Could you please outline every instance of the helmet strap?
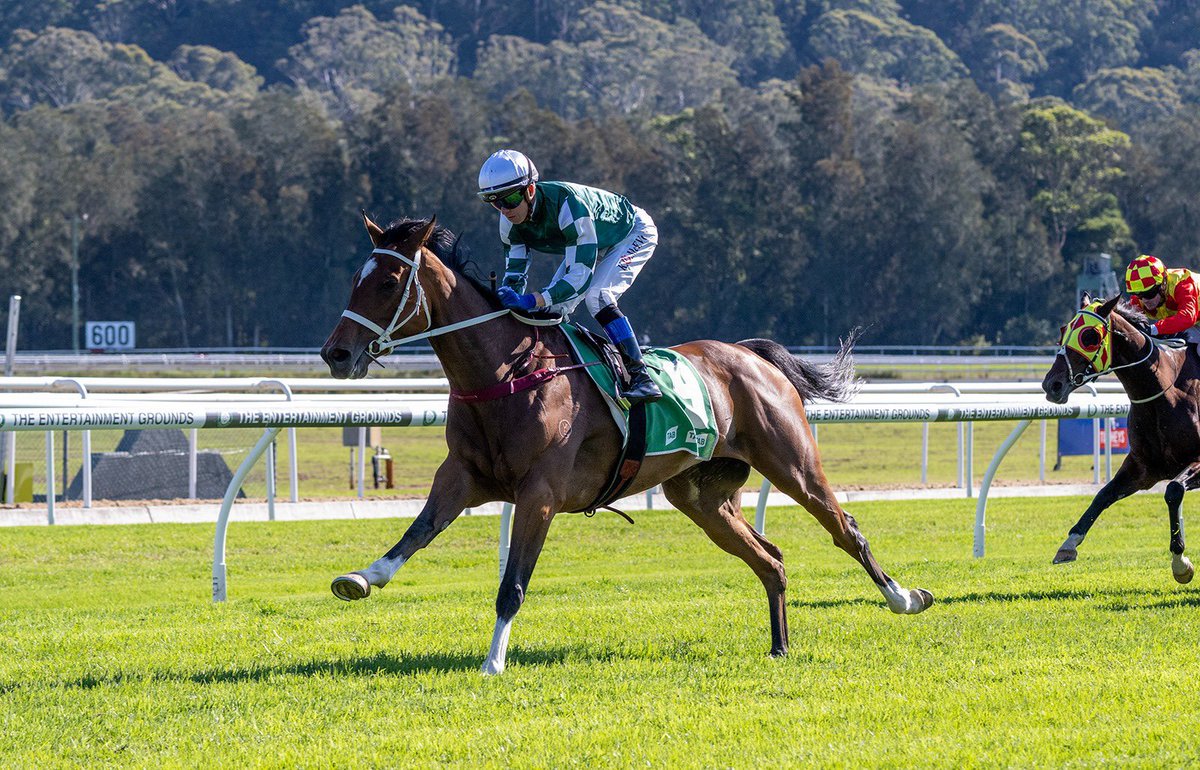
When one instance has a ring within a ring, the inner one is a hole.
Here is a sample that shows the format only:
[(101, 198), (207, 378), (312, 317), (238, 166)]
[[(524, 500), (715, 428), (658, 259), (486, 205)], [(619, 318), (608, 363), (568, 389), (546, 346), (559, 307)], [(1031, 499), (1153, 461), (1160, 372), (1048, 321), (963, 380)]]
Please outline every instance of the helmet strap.
[[(524, 187), (522, 191), (525, 197), (526, 203), (528, 208), (526, 217), (520, 224), (530, 222), (534, 214), (534, 207), (536, 199), (536, 184), (531, 182)], [(534, 186), (534, 193), (531, 195), (528, 194), (528, 190), (531, 185)]]

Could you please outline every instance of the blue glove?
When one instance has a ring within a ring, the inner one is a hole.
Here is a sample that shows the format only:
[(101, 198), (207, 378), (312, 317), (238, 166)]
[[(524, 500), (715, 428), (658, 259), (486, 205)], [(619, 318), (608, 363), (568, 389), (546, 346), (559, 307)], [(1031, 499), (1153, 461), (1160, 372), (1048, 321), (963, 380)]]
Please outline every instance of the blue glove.
[(537, 300), (535, 294), (519, 294), (510, 287), (506, 286), (502, 286), (497, 291), (497, 295), (503, 305), (508, 308), (526, 311), (531, 311), (537, 307)]
[(1158, 336), (1158, 329), (1156, 323), (1152, 323), (1149, 328), (1150, 335), (1154, 336)]

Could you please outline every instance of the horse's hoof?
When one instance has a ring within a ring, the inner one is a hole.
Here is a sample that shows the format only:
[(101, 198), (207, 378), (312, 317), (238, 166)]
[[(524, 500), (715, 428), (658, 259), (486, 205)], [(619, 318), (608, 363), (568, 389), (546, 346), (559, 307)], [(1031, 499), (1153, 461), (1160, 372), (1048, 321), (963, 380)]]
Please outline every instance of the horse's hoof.
[(336, 597), (345, 601), (353, 601), (363, 599), (370, 595), (371, 587), (366, 578), (357, 572), (353, 572), (337, 577), (332, 581), (331, 590)]
[(903, 598), (903, 604), (899, 601), (889, 601), (888, 605), (892, 612), (899, 614), (917, 614), (923, 611), (933, 604), (934, 600), (933, 596), (928, 590), (918, 588), (909, 590), (899, 595)]
[(774, 648), (769, 651), (768, 656), (772, 658), (781, 658), (786, 657), (788, 652), (786, 647), (782, 647), (780, 648)]
[(1173, 564), (1172, 569), (1172, 573), (1175, 580), (1181, 584), (1186, 584), (1190, 583), (1194, 576), (1195, 570), (1190, 560), (1182, 557), (1181, 564)]
[(1060, 548), (1053, 560), (1053, 564), (1061, 564), (1075, 561), (1077, 558), (1077, 549)]
[(482, 665), (481, 672), (486, 676), (495, 676), (501, 674), (504, 670), (504, 663), (497, 663), (489, 659)]
[(892, 607), (893, 611), (899, 614), (918, 614), (929, 608), (934, 603), (934, 597), (930, 592), (924, 589), (917, 588), (909, 590), (906, 606), (902, 608)]

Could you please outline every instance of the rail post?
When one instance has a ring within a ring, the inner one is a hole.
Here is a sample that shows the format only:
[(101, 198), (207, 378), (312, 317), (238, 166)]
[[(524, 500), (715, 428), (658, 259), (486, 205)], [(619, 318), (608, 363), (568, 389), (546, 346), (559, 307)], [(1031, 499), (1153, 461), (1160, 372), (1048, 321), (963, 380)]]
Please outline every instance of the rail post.
[(510, 549), (512, 517), (514, 507), (512, 503), (505, 502), (502, 507), (501, 513), (499, 539), (499, 579), (502, 581), (504, 577)]
[(251, 469), (258, 459), (272, 442), (280, 430), (279, 426), (267, 428), (236, 471), (227, 488), (218, 517), (214, 545), (214, 556), (212, 572), (212, 597), (214, 603), (227, 601), (226, 541), (228, 522), (234, 500), (241, 485)]
[(991, 483), (1002, 460), (1031, 422), (1029, 418), (1020, 421), (997, 450), (991, 461), (982, 481), (979, 496), (977, 500), (974, 536), (974, 557), (981, 558), (985, 555), (985, 519), (987, 498)]
[(55, 483), (54, 460), (54, 445), (53, 430), (48, 430), (45, 434), (46, 472), (47, 525), (55, 525)]
[(765, 534), (765, 521), (767, 502), (768, 496), (772, 486), (770, 481), (764, 478), (760, 490), (756, 507), (755, 530), (761, 535)]
[[(5, 376), (10, 378), (13, 374), (13, 370), (19, 322), (21, 295), (11, 295), (9, 299), (8, 321), (6, 331), (6, 341)], [(5, 480), (4, 499), (7, 505), (14, 503), (15, 487), (15, 433), (7, 432), (4, 436), (0, 448), (3, 454), (5, 471)]]
[(190, 430), (189, 438), (188, 457), (188, 497), (193, 500), (197, 498), (197, 474), (198, 476), (197, 461), (198, 429), (194, 428)]

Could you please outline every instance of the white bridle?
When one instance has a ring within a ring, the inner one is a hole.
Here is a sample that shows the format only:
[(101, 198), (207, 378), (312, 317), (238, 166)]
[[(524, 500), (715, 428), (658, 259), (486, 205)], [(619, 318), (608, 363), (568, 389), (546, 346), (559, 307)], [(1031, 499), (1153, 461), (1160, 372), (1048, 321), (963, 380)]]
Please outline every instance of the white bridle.
[[(424, 291), (417, 276), (420, 266), (420, 248), (412, 258), (390, 249), (375, 248), (371, 254), (381, 254), (393, 256), (411, 267), (401, 299), (388, 327), (383, 327), (362, 315), (347, 309), (343, 311), (342, 316), (351, 319), (379, 335), (368, 347), (368, 352), (374, 356), (382, 355), (398, 345), (411, 340), (415, 337), (392, 340), (391, 335), (418, 314), (419, 310), (424, 310), (427, 332), (432, 326), (432, 321)], [(415, 285), (416, 291), (416, 303), (409, 313), (401, 317)]]
[[(360, 324), (379, 336), (368, 345), (368, 353), (376, 358), (402, 344), (429, 338), (479, 324), (512, 313), (507, 308), (434, 329), (426, 295), (418, 277), (420, 265), (420, 249), (411, 258), (393, 250), (376, 247), (371, 254), (382, 254), (394, 257), (411, 267), (402, 296), (390, 323), (386, 328), (360, 314), (348, 309), (343, 311), (342, 316)], [(426, 328), (423, 332), (394, 340), (390, 336), (415, 317), (421, 309), (425, 312)], [(562, 321), (561, 317), (550, 319), (531, 319), (517, 315), (518, 320), (531, 325), (556, 325)], [(416, 303), (409, 313), (402, 315), (414, 287)]]

